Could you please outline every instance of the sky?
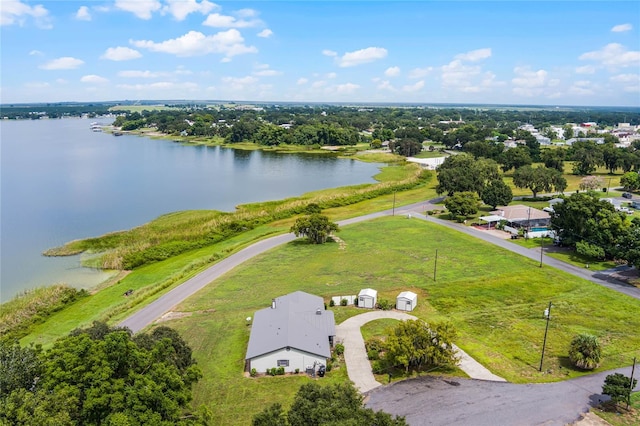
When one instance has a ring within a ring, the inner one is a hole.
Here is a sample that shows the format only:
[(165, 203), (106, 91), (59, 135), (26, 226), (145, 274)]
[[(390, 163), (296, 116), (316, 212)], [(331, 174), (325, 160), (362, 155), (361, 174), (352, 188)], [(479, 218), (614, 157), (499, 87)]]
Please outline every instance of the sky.
[(286, 2), (264, 1), (155, 0), (55, 1), (0, 0), (0, 103), (79, 101), (157, 100), (216, 100), (278, 102), (331, 102), (466, 103), (536, 105), (640, 106), (640, 1), (500, 1), (496, 2), (428, 1), (290, 1)]

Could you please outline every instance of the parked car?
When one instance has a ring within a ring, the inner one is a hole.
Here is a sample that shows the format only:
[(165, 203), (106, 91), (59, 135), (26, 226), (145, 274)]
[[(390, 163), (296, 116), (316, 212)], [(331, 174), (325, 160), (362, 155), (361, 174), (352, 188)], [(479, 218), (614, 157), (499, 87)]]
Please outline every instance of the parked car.
[(633, 197), (631, 193), (626, 192), (622, 194), (622, 197), (629, 199), (631, 199)]

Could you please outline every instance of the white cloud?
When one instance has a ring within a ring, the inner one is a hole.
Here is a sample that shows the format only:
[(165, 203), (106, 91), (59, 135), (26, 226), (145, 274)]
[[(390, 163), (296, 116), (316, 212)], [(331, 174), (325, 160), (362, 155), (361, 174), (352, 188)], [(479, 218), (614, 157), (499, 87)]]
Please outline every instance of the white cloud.
[(337, 52), (330, 50), (326, 49), (322, 51), (322, 54), (326, 56), (333, 57), (337, 56)]
[(261, 70), (253, 72), (253, 75), (260, 76), (275, 76), (280, 75), (283, 73), (280, 71), (269, 69), (264, 69), (262, 70)]
[(346, 53), (339, 59), (338, 63), (340, 67), (349, 67), (356, 66), (361, 64), (373, 62), (373, 61), (385, 58), (387, 55), (387, 50), (383, 48), (377, 47), (367, 47), (369, 48), (362, 49), (355, 51)]
[(68, 82), (68, 81), (64, 79), (60, 78), (59, 78), (55, 80), (56, 82), (57, 83), (61, 85), (69, 83)]
[(25, 82), (25, 87), (30, 88), (38, 89), (42, 89), (50, 87), (50, 84), (47, 82), (27, 82), (26, 84)]
[(108, 48), (105, 52), (100, 58), (115, 61), (123, 61), (135, 59), (142, 57), (141, 53), (136, 50), (132, 49), (128, 47), (116, 47), (114, 48)]
[(414, 79), (422, 78), (428, 75), (434, 69), (431, 67), (427, 67), (423, 68), (416, 68), (410, 71), (409, 76), (409, 78)]
[(611, 28), (611, 32), (624, 32), (632, 30), (633, 28), (632, 24), (628, 23), (623, 24), (617, 25)]
[(45, 54), (41, 51), (37, 50), (31, 50), (29, 53), (30, 56), (42, 56)]
[(227, 86), (234, 90), (244, 90), (248, 86), (252, 86), (256, 84), (259, 80), (252, 76), (246, 76), (244, 77), (224, 77), (222, 80)]
[(162, 7), (161, 3), (157, 0), (115, 0), (115, 8), (123, 10), (132, 13), (141, 19), (147, 20), (151, 19), (153, 12), (159, 11)]
[(481, 66), (464, 65), (461, 59), (456, 59), (448, 64), (441, 67), (442, 75), (442, 80), (443, 86), (447, 87), (462, 88), (472, 86), (471, 80), (481, 73)]
[(81, 77), (80, 81), (84, 83), (99, 84), (103, 84), (108, 82), (109, 80), (106, 78), (97, 75), (91, 74), (93, 75), (86, 75), (82, 77)]
[(420, 90), (424, 88), (425, 82), (421, 80), (412, 85), (406, 85), (401, 88), (405, 92), (415, 92)]
[(397, 66), (393, 66), (395, 67), (390, 67), (385, 70), (384, 75), (390, 77), (395, 77), (399, 75), (400, 75), (400, 68)]
[(246, 46), (240, 32), (235, 29), (231, 29), (209, 36), (205, 36), (202, 32), (191, 31), (184, 35), (175, 39), (171, 39), (158, 43), (148, 40), (130, 40), (131, 44), (137, 47), (147, 49), (154, 52), (160, 52), (172, 54), (183, 57), (204, 55), (214, 53), (222, 53), (228, 58), (238, 55), (250, 53), (257, 53), (257, 49), (253, 46)]
[(612, 68), (635, 66), (640, 66), (640, 51), (628, 51), (623, 45), (616, 43), (611, 43), (598, 50), (584, 53), (578, 58), (581, 60), (592, 60), (598, 62), (607, 67)]
[(297, 85), (303, 85), (307, 83), (308, 83), (309, 80), (306, 78), (299, 78), (297, 81)]
[(50, 70), (64, 70), (73, 69), (77, 68), (85, 62), (77, 58), (69, 57), (62, 57), (50, 61), (40, 66), (41, 69)]
[(386, 80), (376, 80), (378, 84), (376, 85), (377, 89), (384, 90), (395, 91), (396, 89), (391, 85), (390, 81)]
[(632, 92), (630, 93), (640, 92), (640, 74), (621, 74), (610, 77), (610, 80), (615, 83), (622, 85), (625, 92)]
[(586, 66), (577, 67), (574, 71), (578, 74), (593, 74), (596, 72), (596, 68), (595, 67), (590, 65), (586, 65)]
[(249, 18), (258, 16), (259, 13), (255, 10), (246, 8), (248, 9), (242, 9), (235, 12), (236, 15), (242, 18)]
[(548, 88), (554, 87), (559, 84), (559, 80), (550, 78), (547, 71), (542, 69), (535, 71), (532, 70), (528, 67), (516, 67), (513, 72), (517, 75), (512, 80), (513, 89), (512, 89), (515, 94), (527, 97), (539, 96), (544, 94)]
[(19, 26), (23, 26), (29, 17), (34, 19), (37, 26), (44, 29), (48, 29), (52, 28), (49, 12), (44, 6), (40, 5), (31, 6), (19, 0), (2, 0), (0, 10), (0, 26), (18, 24)]
[(81, 6), (78, 10), (75, 15), (75, 18), (78, 20), (87, 21), (91, 21), (92, 17), (87, 6)]
[(273, 35), (273, 31), (269, 29), (265, 29), (263, 30), (256, 35), (259, 37), (264, 38), (268, 38)]
[(227, 63), (232, 61), (231, 58), (227, 57), (225, 57), (220, 60), (221, 63)]
[(581, 81), (577, 81), (568, 89), (568, 93), (575, 95), (585, 96), (586, 95), (592, 95), (595, 93), (592, 87), (592, 82), (586, 80)]
[(335, 79), (337, 76), (338, 75), (334, 72), (330, 72), (332, 73), (328, 73), (326, 76), (327, 79)]
[(206, 0), (199, 1), (195, 0), (166, 0), (166, 5), (162, 8), (162, 12), (171, 14), (177, 21), (183, 21), (189, 14), (199, 12), (197, 13), (206, 14), (219, 8), (219, 6)]
[(491, 57), (492, 53), (491, 48), (483, 48), (456, 55), (454, 59), (458, 59), (463, 61), (467, 61), (474, 62)]
[(160, 76), (160, 74), (155, 72), (148, 71), (148, 70), (144, 71), (138, 70), (124, 70), (117, 73), (118, 77), (129, 78), (156, 78)]
[(346, 83), (344, 84), (340, 84), (335, 87), (336, 93), (341, 94), (351, 94), (353, 93), (360, 88), (360, 86), (356, 84), (350, 83)]
[(314, 81), (316, 82), (312, 83), (311, 87), (314, 89), (320, 88), (326, 86), (326, 81), (318, 80), (320, 81)]
[(212, 27), (217, 28), (243, 28), (254, 27), (260, 25), (262, 21), (255, 19), (252, 20), (238, 19), (235, 17), (228, 15), (223, 15), (216, 13), (212, 13), (214, 14), (209, 14), (205, 21), (201, 24), (203, 25)]
[(147, 91), (170, 90), (177, 90), (173, 93), (179, 94), (178, 90), (179, 91), (195, 91), (198, 87), (197, 83), (189, 82), (177, 83), (162, 81), (164, 82), (158, 82), (146, 84), (137, 84), (133, 85), (129, 84), (120, 84), (116, 86), (126, 90)]

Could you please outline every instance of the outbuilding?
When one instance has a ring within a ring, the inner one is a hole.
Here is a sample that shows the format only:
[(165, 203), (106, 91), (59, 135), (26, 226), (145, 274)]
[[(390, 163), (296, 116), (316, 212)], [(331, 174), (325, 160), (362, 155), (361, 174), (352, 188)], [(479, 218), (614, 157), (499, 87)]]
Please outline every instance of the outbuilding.
[(403, 291), (397, 296), (396, 303), (396, 309), (404, 311), (412, 311), (416, 307), (417, 303), (417, 294), (410, 291)]
[(374, 309), (376, 307), (377, 299), (377, 291), (373, 289), (367, 288), (361, 290), (358, 295), (358, 307)]

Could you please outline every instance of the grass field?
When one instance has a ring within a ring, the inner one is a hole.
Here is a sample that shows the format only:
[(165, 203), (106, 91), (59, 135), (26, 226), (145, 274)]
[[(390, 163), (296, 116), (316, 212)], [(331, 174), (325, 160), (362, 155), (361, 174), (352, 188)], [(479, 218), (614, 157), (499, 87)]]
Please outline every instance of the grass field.
[[(289, 403), (299, 385), (309, 379), (298, 377), (251, 379), (243, 377), (244, 358), (250, 330), (244, 319), (259, 309), (269, 306), (271, 298), (297, 290), (306, 291), (326, 298), (343, 294), (356, 294), (363, 287), (377, 288), (380, 297), (393, 300), (399, 291), (408, 289), (418, 293), (420, 302), (412, 314), (427, 320), (447, 320), (452, 322), (461, 334), (457, 344), (489, 369), (513, 382), (539, 382), (559, 380), (585, 374), (570, 367), (567, 357), (568, 344), (575, 334), (585, 332), (597, 335), (605, 348), (601, 370), (629, 364), (632, 357), (640, 355), (640, 336), (636, 331), (640, 325), (640, 301), (547, 267), (539, 268), (537, 263), (454, 231), (421, 221), (396, 218), (384, 218), (344, 228), (340, 235), (347, 245), (343, 251), (334, 242), (318, 246), (296, 241), (262, 255), (240, 266), (178, 306), (177, 310), (191, 315), (166, 323), (178, 330), (194, 349), (194, 354), (204, 372), (204, 377), (194, 390), (195, 405), (207, 404), (214, 413), (216, 424), (248, 424), (252, 416), (271, 402)], [(550, 300), (554, 304), (543, 373), (537, 371), (545, 325), (543, 311)], [(363, 311), (353, 307), (333, 307), (338, 322)], [(344, 369), (338, 367), (323, 381), (344, 380)], [(437, 282), (432, 279), (435, 248), (439, 250)]]
[(640, 392), (636, 392), (631, 395), (631, 402), (630, 409), (626, 411), (626, 404), (623, 404), (623, 408), (602, 410), (600, 409), (592, 409), (592, 411), (613, 426), (635, 426), (640, 425)]

